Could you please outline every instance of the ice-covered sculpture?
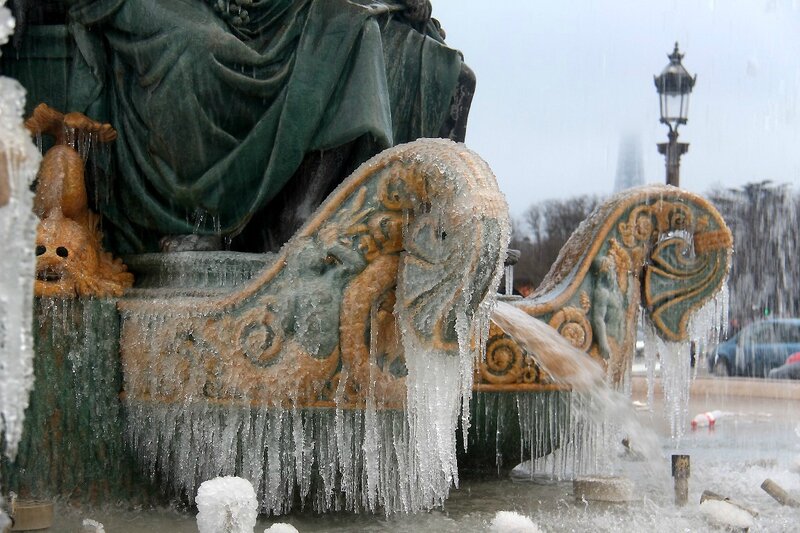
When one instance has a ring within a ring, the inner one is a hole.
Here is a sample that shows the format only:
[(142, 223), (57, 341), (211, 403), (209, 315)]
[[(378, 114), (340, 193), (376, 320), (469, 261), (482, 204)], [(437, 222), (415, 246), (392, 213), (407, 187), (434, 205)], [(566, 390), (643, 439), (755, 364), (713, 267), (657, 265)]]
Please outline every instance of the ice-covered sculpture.
[(296, 499), (318, 511), (362, 509), (410, 512), (442, 504), (457, 477), (455, 431), (462, 400), (471, 396), (473, 363), (487, 324), (488, 307), (498, 283), (510, 231), (506, 204), (487, 165), (475, 153), (452, 141), (426, 139), (393, 148), (368, 161), (334, 191), (309, 222), (283, 248), (254, 281), (221, 297), (127, 298), (119, 303), (122, 317), (121, 347), (125, 397), (133, 443), (141, 463), (156, 471), (179, 492), (191, 499), (198, 483), (220, 474), (243, 476), (254, 483), (264, 512), (288, 512)]
[[(727, 277), (732, 249), (732, 236), (719, 213), (709, 202), (697, 195), (675, 187), (653, 185), (629, 190), (613, 197), (598, 208), (575, 232), (562, 249), (557, 260), (542, 283), (531, 296), (511, 303), (553, 326), (576, 347), (585, 351), (605, 366), (610, 382), (619, 386), (630, 366), (640, 309), (644, 311), (660, 338), (674, 342), (690, 339), (690, 318), (720, 291)], [(550, 381), (535, 365), (535, 354), (527, 354), (499, 329), (493, 329), (485, 360), (477, 369), (476, 388), (489, 391), (496, 385), (516, 385), (518, 390), (534, 390)], [(502, 365), (493, 359), (495, 349), (501, 349)]]
[(118, 296), (133, 283), (133, 276), (122, 262), (103, 250), (99, 216), (89, 209), (84, 174), (84, 159), (78, 150), (88, 151), (92, 143), (110, 143), (116, 138), (116, 131), (108, 124), (101, 124), (80, 113), (70, 113), (65, 115), (41, 103), (24, 123), (33, 135), (40, 136), (48, 133), (55, 138), (56, 143), (44, 156), (38, 173), (33, 209), (40, 218), (36, 242), (36, 278), (34, 289), (36, 296), (57, 297), (93, 296), (97, 297)]
[[(677, 347), (673, 349), (660, 348), (665, 392), (673, 395), (667, 402), (677, 413), (687, 399), (690, 379), (690, 340), (702, 341), (719, 335), (727, 314), (723, 299), (716, 300), (726, 283), (733, 243), (731, 234), (717, 210), (700, 196), (672, 186), (653, 185), (624, 191), (603, 203), (571, 236), (540, 286), (530, 296), (509, 303), (550, 325), (575, 346), (605, 367), (608, 384), (623, 391), (629, 375), (640, 316), (652, 327), (654, 335)], [(493, 413), (476, 421), (494, 446), (496, 426), (505, 425), (505, 456), (520, 458), (520, 430), (525, 442), (524, 455), (536, 456), (548, 453), (563, 442), (555, 433), (569, 430), (569, 424), (554, 422), (547, 416), (566, 419), (565, 396), (557, 391), (569, 390), (569, 384), (555, 382), (537, 363), (537, 353), (530, 353), (497, 325), (492, 324), (484, 358), (476, 365), (475, 391), (495, 396), (489, 401), (503, 403), (502, 392), (523, 394), (507, 405), (509, 413), (500, 422)], [(494, 413), (505, 410), (499, 403), (489, 410)], [(517, 407), (525, 411), (517, 417)], [(480, 446), (477, 436), (472, 444)], [(500, 451), (491, 449), (491, 457)]]

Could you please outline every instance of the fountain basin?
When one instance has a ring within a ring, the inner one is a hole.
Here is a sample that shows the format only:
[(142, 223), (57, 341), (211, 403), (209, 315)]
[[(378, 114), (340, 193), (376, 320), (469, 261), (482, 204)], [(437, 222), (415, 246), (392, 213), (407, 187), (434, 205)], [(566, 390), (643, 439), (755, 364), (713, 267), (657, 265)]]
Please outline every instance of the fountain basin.
[(613, 476), (597, 476), (593, 477), (581, 477), (573, 480), (573, 495), (577, 501), (591, 501), (615, 503), (622, 503), (629, 502), (634, 500), (634, 485), (631, 480), (623, 477)]

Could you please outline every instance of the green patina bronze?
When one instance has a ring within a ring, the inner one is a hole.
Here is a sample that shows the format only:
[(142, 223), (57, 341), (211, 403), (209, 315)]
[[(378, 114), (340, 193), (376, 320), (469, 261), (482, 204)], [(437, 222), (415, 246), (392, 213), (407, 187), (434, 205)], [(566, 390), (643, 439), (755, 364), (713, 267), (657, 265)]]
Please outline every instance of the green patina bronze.
[(64, 111), (78, 111), (116, 126), (120, 136), (114, 146), (114, 179), (97, 194), (103, 214), (114, 224), (109, 229), (118, 252), (156, 250), (160, 235), (206, 233), (229, 235), (237, 233), (285, 187), (308, 153), (324, 151), (352, 143), (351, 162), (357, 164), (383, 149), (421, 137), (437, 137), (448, 116), (462, 67), (461, 53), (446, 46), (434, 22), (413, 22), (406, 17), (406, 3), (387, 0), (280, 0), (252, 3), (243, 19), (215, 9), (210, 2), (167, 2), (160, 0), (69, 0), (68, 28), (32, 26), (23, 41), (22, 50), (4, 62), (9, 74), (18, 75), (36, 102), (45, 101)]
[(4, 455), (2, 463), (3, 489), (16, 491), (21, 497), (41, 497), (65, 494), (76, 500), (84, 500), (100, 503), (123, 499), (133, 502), (145, 502), (157, 493), (139, 474), (140, 470), (125, 445), (125, 418), (119, 396), (122, 386), (122, 373), (119, 356), (119, 317), (114, 300), (80, 299), (68, 300), (36, 299), (34, 313), (36, 357), (34, 361), (35, 384), (26, 413), (23, 437), (15, 462), (10, 464)]

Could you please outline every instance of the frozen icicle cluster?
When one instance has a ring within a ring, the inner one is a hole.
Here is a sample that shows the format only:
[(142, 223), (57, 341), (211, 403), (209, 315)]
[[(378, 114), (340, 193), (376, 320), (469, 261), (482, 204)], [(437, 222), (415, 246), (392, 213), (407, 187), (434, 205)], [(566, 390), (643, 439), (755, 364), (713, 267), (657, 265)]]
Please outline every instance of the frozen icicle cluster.
[(683, 435), (688, 425), (688, 406), (691, 383), (694, 376), (691, 366), (693, 349), (697, 367), (706, 364), (705, 354), (712, 353), (720, 338), (727, 333), (728, 307), (729, 298), (727, 284), (723, 284), (721, 290), (700, 309), (691, 316), (688, 329), (689, 340), (681, 342), (665, 342), (660, 338), (651, 324), (645, 320), (644, 328), (645, 334), (645, 358), (648, 388), (648, 403), (652, 406), (657, 362), (661, 364), (661, 381), (664, 394), (665, 414), (669, 422), (672, 439), (678, 439)]
[(164, 483), (172, 486), (190, 500), (200, 482), (216, 477), (220, 473), (236, 473), (252, 482), (263, 513), (284, 514), (290, 511), (296, 501), (316, 512), (376, 510), (380, 507), (389, 512), (411, 512), (412, 481), (405, 470), (408, 461), (408, 431), (404, 412), (390, 410), (378, 411), (370, 428), (381, 444), (373, 450), (365, 450), (365, 411), (356, 409), (317, 410), (248, 408), (192, 403), (154, 406), (132, 402), (128, 407), (129, 424), (140, 464), (148, 465), (151, 475), (160, 472)]
[(256, 524), (258, 505), (253, 487), (248, 480), (238, 477), (226, 476), (208, 480), (200, 485), (195, 501), (198, 509), (198, 513), (196, 518), (199, 533), (252, 533)]
[[(533, 458), (527, 469), (530, 476), (543, 475), (557, 479), (568, 479), (578, 476), (593, 474), (615, 474), (615, 460), (619, 450), (619, 444), (624, 438), (633, 443), (632, 450), (646, 458), (656, 460), (660, 455), (660, 447), (654, 433), (640, 424), (631, 407), (628, 397), (606, 386), (598, 386), (595, 390), (579, 392), (551, 392), (546, 395), (517, 393), (517, 407), (524, 450)], [(549, 410), (547, 417), (542, 414), (545, 409)]]
[[(21, 436), (25, 409), (28, 404), (28, 396), (33, 384), (33, 350), (31, 332), (33, 289), (35, 266), (34, 244), (37, 219), (32, 211), (32, 194), (30, 186), (36, 174), (41, 157), (23, 124), (25, 91), (16, 80), (0, 76), (0, 238), (6, 247), (0, 257), (0, 432), (5, 434), (5, 453), (13, 459)], [(14, 21), (8, 9), (4, 7), (5, 0), (0, 0), (0, 44), (6, 43), (14, 27)]]
[[(469, 408), (476, 360), (480, 357), (488, 334), (488, 317), (492, 311), (510, 236), (510, 226), (506, 216), (498, 216), (496, 225), (487, 224), (485, 218), (490, 208), (495, 215), (507, 209), (491, 203), (481, 203), (485, 198), (460, 189), (461, 182), (448, 178), (446, 172), (439, 172), (441, 183), (435, 190), (448, 192), (420, 203), (404, 229), (406, 249), (401, 260), (395, 309), (408, 371), (406, 408), (409, 436), (409, 452), (406, 470), (412, 481), (410, 511), (441, 505), (449, 494), (450, 486), (459, 484), (456, 457), (456, 429), (460, 414), (465, 435), (469, 426)], [(482, 242), (473, 242), (473, 227), (486, 227)], [(475, 293), (476, 288), (488, 286), (488, 291), (481, 295)], [(456, 338), (448, 338), (448, 333), (453, 330)], [(464, 164), (460, 162), (448, 161), (449, 165)]]

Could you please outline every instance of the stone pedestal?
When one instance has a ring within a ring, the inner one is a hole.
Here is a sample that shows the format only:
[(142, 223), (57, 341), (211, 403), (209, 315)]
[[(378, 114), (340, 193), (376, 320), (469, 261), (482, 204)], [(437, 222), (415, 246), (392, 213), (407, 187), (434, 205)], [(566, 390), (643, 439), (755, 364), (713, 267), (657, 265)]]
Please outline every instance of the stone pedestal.
[(95, 503), (108, 503), (123, 499), (130, 502), (146, 502), (155, 492), (141, 477), (125, 445), (125, 418), (119, 396), (122, 386), (122, 377), (119, 356), (119, 319), (115, 300), (77, 299), (37, 299), (34, 307), (35, 383), (26, 414), (23, 436), (15, 463), (3, 458), (2, 469), (3, 489), (15, 491), (22, 497), (44, 498), (58, 496)]

